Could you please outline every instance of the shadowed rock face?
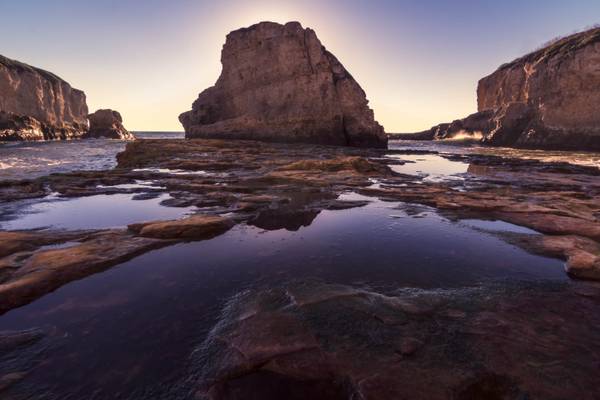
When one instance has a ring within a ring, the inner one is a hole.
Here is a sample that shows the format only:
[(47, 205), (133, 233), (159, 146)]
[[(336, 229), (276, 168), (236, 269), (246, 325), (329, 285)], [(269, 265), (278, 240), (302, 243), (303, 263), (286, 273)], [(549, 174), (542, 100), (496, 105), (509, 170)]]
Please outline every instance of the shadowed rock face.
[(366, 147), (387, 147), (387, 138), (383, 129), (375, 120), (363, 90), (337, 59), (323, 47), (313, 30), (304, 28), (297, 22), (291, 22), (284, 25), (270, 22), (263, 22), (250, 27), (232, 32), (228, 35), (222, 51), (223, 70), (215, 86), (204, 90), (192, 106), (192, 110), (181, 114), (179, 118), (185, 129), (187, 138), (211, 138), (252, 139), (285, 142), (298, 142)]
[(119, 112), (109, 109), (99, 109), (95, 113), (88, 115), (90, 127), (86, 137), (95, 138), (123, 139), (128, 140), (133, 140), (134, 136), (122, 125), (122, 118)]
[(0, 140), (43, 140), (79, 138), (87, 131), (87, 115), (88, 111), (84, 92), (73, 88), (66, 82), (52, 73), (0, 56)]
[(439, 125), (413, 138), (417, 139), (439, 139), (450, 138), (462, 133), (482, 133), (483, 142), (492, 145), (543, 149), (600, 150), (600, 70), (600, 27), (558, 40), (543, 48), (502, 66), (492, 74), (480, 80), (478, 86), (478, 113), (452, 123)]

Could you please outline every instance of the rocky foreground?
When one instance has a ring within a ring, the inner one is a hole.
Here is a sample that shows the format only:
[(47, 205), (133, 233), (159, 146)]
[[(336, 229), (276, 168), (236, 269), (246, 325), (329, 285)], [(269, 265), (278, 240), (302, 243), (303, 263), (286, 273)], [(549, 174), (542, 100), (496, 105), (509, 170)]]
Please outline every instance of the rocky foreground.
[(463, 119), (438, 125), (427, 131), (412, 135), (416, 139), (445, 139), (468, 135), (482, 138), (483, 143), (495, 146), (548, 149), (600, 151), (600, 115), (597, 110), (600, 106), (600, 27), (590, 30), (561, 38), (538, 50), (499, 67), (497, 71), (479, 81), (477, 90), (478, 112)]
[[(388, 201), (399, 201), (433, 206), (449, 217), (471, 217), (502, 220), (534, 229), (545, 235), (502, 234), (505, 239), (532, 252), (563, 258), (566, 262), (566, 270), (573, 278), (600, 280), (600, 172), (597, 168), (477, 155), (443, 155), (471, 163), (464, 181), (428, 182), (419, 177), (394, 173), (389, 166), (403, 161), (386, 155), (401, 155), (403, 151), (303, 145), (287, 145), (246, 141), (195, 140), (142, 140), (128, 144), (126, 150), (118, 156), (118, 168), (107, 171), (85, 171), (53, 175), (32, 180), (0, 182), (0, 199), (4, 202), (42, 198), (53, 192), (68, 197), (121, 193), (137, 193), (135, 198), (141, 199), (168, 193), (172, 196), (162, 204), (173, 207), (197, 206), (200, 210), (198, 215), (175, 221), (157, 221), (131, 225), (128, 229), (81, 231), (38, 230), (0, 233), (0, 313), (24, 304), (68, 282), (105, 269), (150, 250), (184, 241), (207, 239), (224, 232), (236, 224), (245, 223), (267, 229), (295, 229), (310, 224), (321, 210), (348, 208), (365, 205), (365, 201), (340, 201), (337, 195), (351, 191)], [(124, 188), (114, 186), (139, 181), (155, 181), (155, 188)]]
[[(70, 231), (48, 229), (0, 233), (0, 314), (28, 303), (70, 282), (107, 269), (153, 249), (184, 242), (211, 239), (242, 223), (266, 229), (296, 230), (311, 223), (322, 210), (362, 207), (370, 200), (340, 200), (338, 195), (350, 191), (386, 201), (431, 205), (448, 218), (500, 219), (537, 230), (544, 234), (497, 233), (501, 238), (534, 253), (565, 259), (567, 273), (577, 279), (600, 280), (600, 170), (596, 168), (474, 154), (441, 156), (470, 163), (465, 179), (436, 182), (394, 172), (390, 167), (403, 163), (402, 154), (422, 154), (428, 151), (366, 149), (312, 145), (289, 145), (251, 141), (194, 140), (139, 140), (128, 144), (115, 170), (74, 172), (35, 179), (0, 183), (0, 200), (10, 204), (42, 198), (55, 191), (65, 198), (118, 193), (135, 194), (132, 201), (171, 194), (162, 204), (171, 207), (198, 206), (198, 213), (178, 220), (139, 222), (122, 229)], [(383, 292), (372, 288), (330, 284), (319, 281), (298, 281), (272, 287), (258, 285), (229, 298), (208, 336), (198, 338), (196, 350), (189, 356), (189, 372), (178, 385), (164, 389), (171, 394), (161, 398), (246, 399), (250, 393), (261, 399), (382, 399), (399, 398), (432, 399), (596, 399), (593, 389), (600, 383), (595, 372), (600, 362), (599, 316), (600, 288), (597, 283), (560, 284), (528, 282), (433, 290), (405, 288)], [(34, 329), (20, 332), (0, 332), (0, 394), (9, 393), (34, 368), (42, 368), (46, 331)], [(151, 180), (150, 186), (116, 186)]]
[(591, 391), (600, 381), (594, 372), (600, 359), (597, 308), (600, 303), (600, 288), (566, 292), (523, 286), (509, 290), (498, 288), (469, 288), (454, 290), (428, 290), (400, 289), (396, 293), (384, 294), (353, 287), (315, 282), (300, 282), (281, 287), (245, 292), (231, 299), (223, 310), (221, 319), (195, 354), (199, 372), (194, 393), (196, 399), (245, 399), (250, 392), (258, 399), (424, 399), (538, 399), (597, 398)]
[(387, 138), (382, 127), (375, 121), (373, 111), (369, 108), (365, 92), (333, 54), (326, 50), (312, 29), (304, 28), (297, 22), (290, 22), (284, 25), (270, 22), (263, 22), (229, 33), (221, 54), (222, 72), (216, 84), (202, 92), (192, 106), (192, 110), (181, 114), (179, 118), (188, 138), (245, 139), (281, 142), (295, 142), (364, 147), (387, 147)]

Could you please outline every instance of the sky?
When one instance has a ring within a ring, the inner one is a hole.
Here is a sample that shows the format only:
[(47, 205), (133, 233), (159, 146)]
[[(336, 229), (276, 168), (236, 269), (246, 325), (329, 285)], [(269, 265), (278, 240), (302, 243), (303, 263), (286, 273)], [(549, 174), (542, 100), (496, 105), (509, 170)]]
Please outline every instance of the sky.
[(476, 111), (476, 86), (479, 79), (491, 73), (500, 65), (533, 50), (553, 38), (584, 29), (600, 21), (600, 0), (476, 0), (435, 1), (431, 0), (165, 0), (0, 0), (0, 54), (51, 71), (86, 93), (90, 112), (102, 108), (114, 108), (122, 114), (125, 126), (132, 131), (182, 131), (177, 116), (190, 108), (198, 93), (215, 83), (221, 70), (220, 53), (227, 32), (262, 21), (286, 22), (294, 20), (314, 29), (321, 41), (344, 65), (364, 89), (378, 121), (391, 133), (420, 131), (439, 123), (463, 117)]

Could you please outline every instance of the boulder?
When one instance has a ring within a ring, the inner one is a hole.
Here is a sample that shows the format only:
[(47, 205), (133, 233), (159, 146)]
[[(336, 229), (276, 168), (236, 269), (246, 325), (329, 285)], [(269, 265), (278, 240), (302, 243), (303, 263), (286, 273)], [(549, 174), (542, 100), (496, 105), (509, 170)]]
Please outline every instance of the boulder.
[(314, 31), (308, 28), (304, 29), (298, 22), (290, 22), (284, 25), (270, 22), (262, 22), (250, 27), (231, 32), (227, 37), (221, 57), (223, 67), (221, 75), (215, 85), (203, 91), (193, 104), (192, 110), (181, 114), (179, 118), (185, 130), (187, 138), (210, 138), (243, 139), (285, 142), (296, 142), (365, 147), (387, 147), (387, 138), (382, 127), (375, 120), (364, 91), (334, 55), (325, 49)]
[(73, 88), (66, 82), (54, 74), (5, 57), (0, 55), (0, 141), (70, 139), (81, 137), (87, 130), (87, 115), (88, 111), (84, 92)]
[(109, 109), (101, 109), (93, 113), (88, 115), (89, 123), (89, 130), (85, 136), (89, 138), (107, 138), (112, 139), (135, 140), (133, 134), (126, 130), (122, 123), (122, 118), (119, 112)]
[(478, 102), (478, 113), (449, 124), (440, 124), (425, 134), (415, 135), (414, 139), (440, 139), (451, 138), (461, 133), (474, 134), (480, 130), (483, 142), (490, 145), (526, 148), (600, 151), (600, 72), (600, 27), (555, 40), (540, 49), (502, 66), (495, 72), (479, 81), (477, 90)]
[(198, 240), (209, 239), (226, 232), (234, 225), (232, 221), (226, 218), (218, 216), (202, 215), (195, 215), (180, 220), (160, 221), (156, 221), (129, 225), (128, 229), (133, 232), (142, 237), (159, 239)]

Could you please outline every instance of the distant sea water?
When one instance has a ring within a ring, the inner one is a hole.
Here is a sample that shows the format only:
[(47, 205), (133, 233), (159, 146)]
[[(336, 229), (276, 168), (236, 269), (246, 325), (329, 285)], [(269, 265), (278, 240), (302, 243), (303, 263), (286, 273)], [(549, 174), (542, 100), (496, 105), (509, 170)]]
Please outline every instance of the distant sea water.
[[(127, 142), (119, 140), (93, 139), (87, 140), (26, 142), (16, 142), (0, 143), (0, 180), (27, 179), (55, 173), (67, 172), (77, 170), (101, 170), (116, 167), (116, 154), (124, 150)], [(133, 132), (136, 138), (149, 139), (171, 139), (184, 137), (184, 132)]]

